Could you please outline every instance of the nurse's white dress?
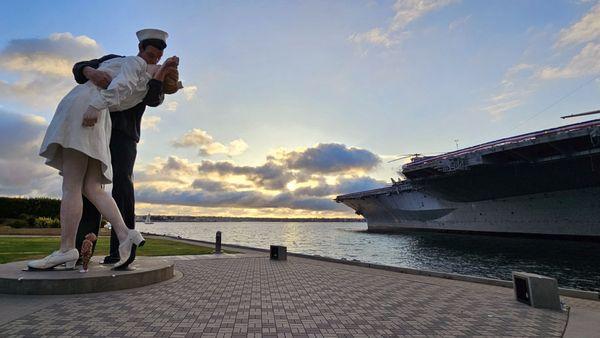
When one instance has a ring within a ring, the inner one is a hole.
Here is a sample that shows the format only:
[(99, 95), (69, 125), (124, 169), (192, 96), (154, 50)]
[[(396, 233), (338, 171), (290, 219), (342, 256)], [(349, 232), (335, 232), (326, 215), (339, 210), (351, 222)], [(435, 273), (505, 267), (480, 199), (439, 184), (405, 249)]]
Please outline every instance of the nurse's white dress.
[[(90, 82), (78, 85), (67, 94), (60, 102), (45, 135), (39, 155), (46, 158), (46, 164), (57, 169), (62, 172), (62, 148), (68, 148), (75, 149), (101, 162), (102, 172), (102, 183), (107, 184), (112, 182), (112, 171), (109, 145), (111, 132), (111, 121), (109, 111), (122, 111), (133, 107), (142, 101), (147, 92), (147, 85), (152, 76), (148, 71), (148, 66), (144, 59), (138, 56), (130, 56), (110, 59), (102, 63), (98, 69), (111, 74), (112, 80), (107, 89), (101, 89)], [(92, 127), (82, 127), (83, 116), (90, 105), (102, 111), (96, 124)]]

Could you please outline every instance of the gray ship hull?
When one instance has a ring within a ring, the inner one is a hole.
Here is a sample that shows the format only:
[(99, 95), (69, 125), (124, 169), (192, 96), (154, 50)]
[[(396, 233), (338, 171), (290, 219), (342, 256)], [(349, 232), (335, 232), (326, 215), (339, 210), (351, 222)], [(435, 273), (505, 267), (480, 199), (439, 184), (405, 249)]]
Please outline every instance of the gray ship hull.
[(417, 230), (504, 234), (558, 236), (600, 239), (600, 187), (557, 191), (470, 202), (459, 202), (449, 201), (422, 191), (411, 189), (400, 190), (393, 186), (371, 192), (364, 192), (356, 196), (345, 196), (340, 201), (354, 209), (366, 218), (370, 232), (396, 232), (410, 230)]
[(600, 119), (597, 119), (505, 138), (435, 156), (416, 156), (402, 166), (401, 175), (405, 178), (389, 187), (337, 196), (336, 200), (349, 206), (365, 217), (370, 231), (394, 231), (417, 230), (569, 237), (600, 239)]

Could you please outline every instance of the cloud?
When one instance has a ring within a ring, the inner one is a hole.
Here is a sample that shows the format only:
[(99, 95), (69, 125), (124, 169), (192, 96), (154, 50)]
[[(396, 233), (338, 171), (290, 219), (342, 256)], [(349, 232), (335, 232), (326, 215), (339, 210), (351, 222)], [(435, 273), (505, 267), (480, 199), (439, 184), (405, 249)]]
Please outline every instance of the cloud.
[(434, 11), (456, 2), (456, 0), (397, 0), (393, 6), (395, 13), (390, 29), (392, 31), (396, 31), (404, 29), (408, 24), (430, 12)]
[(520, 106), (531, 94), (536, 86), (536, 82), (531, 78), (536, 70), (536, 66), (531, 64), (521, 63), (510, 67), (505, 73), (500, 84), (499, 91), (494, 94), (490, 97), (482, 108), (482, 110), (487, 112), (491, 116), (493, 120), (497, 120), (501, 119), (505, 112)]
[(561, 30), (558, 38), (555, 44), (555, 48), (564, 49), (569, 46), (575, 46), (585, 44), (570, 60), (565, 66), (550, 66), (542, 67), (536, 76), (542, 80), (550, 80), (563, 78), (574, 78), (599, 74), (600, 72), (600, 65), (598, 61), (600, 58), (600, 1), (578, 21), (569, 27)]
[(56, 75), (66, 77), (71, 77), (71, 70), (74, 62), (78, 60), (87, 59), (99, 56), (102, 52), (101, 48), (96, 41), (86, 36), (74, 36), (68, 33), (53, 33), (48, 38), (40, 39), (19, 39), (11, 40), (5, 48), (0, 54), (0, 67), (6, 70), (18, 72), (29, 72), (38, 73), (46, 75)]
[(311, 173), (345, 173), (351, 171), (368, 171), (380, 164), (381, 160), (377, 155), (367, 150), (353, 147), (348, 147), (344, 144), (330, 143), (323, 143), (316, 146), (299, 151), (285, 152), (279, 155), (279, 160), (284, 162), (287, 167), (291, 169), (295, 169)]
[(164, 109), (168, 111), (173, 112), (177, 110), (178, 106), (179, 103), (176, 101), (169, 101), (164, 105)]
[(145, 115), (142, 119), (141, 124), (142, 129), (156, 131), (158, 131), (158, 123), (161, 121), (161, 117), (157, 116), (149, 116)]
[(43, 159), (37, 155), (48, 123), (42, 118), (35, 115), (24, 115), (0, 111), (0, 195), (32, 195), (45, 194), (56, 195), (59, 187), (59, 176), (56, 170), (44, 165)]
[(600, 1), (596, 5), (591, 8), (589, 12), (581, 18), (578, 22), (567, 28), (561, 30), (557, 41), (554, 47), (564, 47), (570, 45), (576, 45), (600, 39)]
[(17, 102), (31, 106), (38, 109), (44, 109), (53, 108), (64, 94), (76, 84), (71, 74), (72, 65), (77, 61), (100, 56), (102, 51), (99, 45), (92, 39), (86, 36), (74, 36), (70, 33), (53, 33), (48, 38), (36, 39), (20, 39), (10, 40), (7, 45), (0, 53), (0, 70), (18, 75), (12, 80), (0, 79), (0, 98)]
[(47, 126), (46, 120), (40, 116), (32, 115), (26, 115), (11, 113), (0, 110), (0, 157), (5, 158), (13, 158), (32, 157), (37, 154), (45, 131)]
[(204, 160), (199, 163), (194, 163), (186, 159), (171, 156), (166, 159), (157, 159), (140, 171), (136, 171), (136, 201), (143, 203), (204, 208), (211, 208), (217, 212), (228, 208), (245, 209), (244, 213), (266, 213), (275, 211), (297, 215), (303, 210), (308, 214), (326, 216), (336, 213), (349, 215), (349, 209), (333, 201), (334, 195), (383, 187), (387, 183), (358, 173), (364, 172), (377, 165), (381, 161), (378, 156), (366, 150), (338, 144), (319, 144), (313, 147), (290, 151), (282, 148), (274, 155), (268, 156), (263, 164), (255, 166), (239, 165), (231, 161), (216, 161)]
[(227, 145), (215, 141), (212, 136), (205, 131), (200, 129), (195, 128), (186, 133), (178, 140), (173, 141), (172, 145), (177, 148), (197, 147), (200, 155), (207, 156), (205, 155), (224, 154), (230, 156), (234, 156), (239, 155), (246, 151), (248, 147), (247, 143), (241, 139), (237, 139), (232, 141)]
[(74, 79), (72, 84), (63, 78), (59, 78), (55, 76), (33, 76), (24, 74), (17, 80), (10, 82), (0, 79), (0, 99), (30, 106), (36, 109), (45, 110), (50, 110), (54, 108), (60, 100), (75, 84)]
[(600, 63), (597, 62), (600, 58), (600, 1), (578, 21), (569, 27), (561, 30), (558, 38), (555, 44), (555, 48), (564, 49), (569, 46), (573, 46), (585, 44), (570, 60), (565, 66), (550, 66), (542, 67), (536, 76), (542, 80), (550, 80), (563, 78), (574, 78), (599, 74), (600, 72)]
[(451, 31), (451, 32), (459, 28), (466, 26), (469, 20), (471, 19), (472, 15), (468, 15), (464, 17), (451, 22), (448, 26), (449, 31)]
[(169, 204), (208, 207), (254, 208), (280, 208), (297, 209), (317, 211), (337, 211), (346, 212), (348, 209), (330, 199), (318, 198), (298, 198), (287, 192), (282, 193), (275, 195), (269, 195), (255, 191), (220, 191), (219, 193), (195, 190), (171, 189), (161, 190), (150, 187), (144, 187), (136, 190), (136, 201), (157, 204)]
[(398, 0), (393, 4), (394, 16), (388, 28), (376, 27), (366, 32), (352, 34), (348, 38), (349, 41), (359, 44), (369, 44), (382, 46), (388, 48), (398, 44), (403, 36), (407, 35), (405, 28), (412, 22), (422, 17), (428, 13), (439, 9), (456, 2), (456, 0)]
[(234, 175), (239, 175), (244, 176), (259, 187), (272, 190), (277, 190), (284, 189), (288, 183), (294, 179), (293, 173), (287, 171), (285, 167), (274, 163), (270, 161), (260, 166), (238, 166), (232, 163), (223, 161), (217, 162), (208, 161), (204, 160), (198, 167), (199, 172), (204, 173), (208, 172), (212, 173), (216, 173), (221, 176)]
[(197, 174), (197, 163), (192, 163), (186, 159), (180, 158), (176, 156), (170, 156), (165, 160), (157, 158), (154, 163), (147, 164), (143, 169), (136, 170), (134, 176), (136, 183), (143, 182), (156, 182), (160, 183), (171, 182), (182, 184), (188, 184), (188, 180), (185, 179), (191, 177)]
[(335, 185), (330, 185), (323, 182), (314, 187), (304, 187), (296, 189), (292, 192), (296, 196), (329, 196), (338, 195), (361, 191), (369, 190), (384, 187), (388, 185), (387, 182), (377, 180), (367, 176), (363, 176), (359, 177), (340, 177)]
[(278, 165), (271, 162), (268, 162), (260, 166), (255, 167), (250, 170), (245, 174), (249, 180), (262, 187), (275, 190), (278, 189), (282, 189), (286, 187), (287, 183), (293, 179), (293, 174), (287, 171), (282, 167)]
[(553, 47), (559, 50), (557, 56), (566, 53), (572, 54), (574, 49), (566, 47), (585, 45), (580, 49), (574, 51), (574, 55), (569, 58), (567, 63), (563, 65), (548, 65), (520, 63), (512, 67), (506, 71), (500, 85), (500, 90), (492, 95), (482, 109), (489, 113), (494, 120), (499, 120), (505, 113), (522, 105), (538, 87), (548, 80), (575, 78), (600, 74), (600, 40), (600, 1), (578, 21), (574, 24), (561, 30)]
[(590, 75), (600, 74), (600, 43), (594, 43), (590, 42), (576, 55), (572, 58), (566, 66), (562, 67), (546, 67), (541, 70), (538, 75), (541, 79), (546, 80), (564, 78), (575, 78)]
[(206, 179), (197, 179), (192, 183), (192, 187), (196, 189), (205, 190), (203, 191), (213, 192), (226, 191), (231, 189), (231, 185), (229, 185), (222, 181), (218, 181)]
[(381, 188), (388, 186), (388, 183), (384, 181), (374, 179), (370, 177), (366, 176), (361, 177), (341, 178), (338, 182), (335, 188), (336, 191), (335, 194), (346, 194), (361, 191), (374, 189)]
[[(285, 189), (287, 183), (294, 179), (294, 175), (285, 168), (276, 164), (271, 162), (267, 162), (259, 166), (240, 166), (228, 161), (216, 161), (216, 162), (205, 160), (199, 163), (193, 163), (188, 160), (174, 156), (170, 156), (165, 160), (158, 158), (152, 163), (147, 165), (142, 169), (136, 171), (135, 176), (135, 181), (140, 183), (149, 182), (161, 183), (172, 182), (187, 185), (191, 182), (191, 186), (198, 188), (206, 188), (210, 190), (218, 186), (208, 181), (214, 181), (215, 176), (221, 178), (222, 186), (226, 186), (230, 188), (262, 188), (272, 190), (278, 190)], [(232, 176), (242, 176), (250, 185), (238, 181), (237, 183), (225, 182)]]
[(210, 192), (217, 192), (230, 191), (238, 189), (242, 189), (247, 190), (254, 187), (251, 185), (235, 183), (235, 184), (230, 183), (223, 180), (216, 180), (204, 178), (200, 178), (194, 180), (191, 186), (195, 189), (198, 189)]
[(369, 43), (375, 45), (380, 45), (388, 48), (399, 43), (399, 39), (392, 37), (388, 32), (383, 32), (381, 28), (376, 27), (366, 32), (352, 34), (352, 35), (348, 37), (349, 41), (359, 44)]
[(187, 86), (183, 88), (183, 92), (185, 96), (186, 100), (190, 101), (191, 100), (195, 97), (198, 89), (197, 86)]
[[(278, 209), (293, 210), (304, 210), (308, 213), (314, 212), (323, 215), (333, 212), (348, 213), (348, 209), (333, 202), (334, 195), (382, 187), (388, 184), (362, 174), (378, 165), (381, 159), (370, 151), (340, 144), (317, 144), (310, 148), (291, 150), (281, 149), (274, 155), (267, 156), (266, 161), (258, 166), (239, 165), (231, 161), (219, 161), (203, 160), (199, 163), (194, 163), (186, 159), (171, 156), (166, 159), (157, 159), (136, 173), (136, 200), (140, 202), (169, 205), (195, 206), (209, 208), (242, 208), (256, 210)], [(187, 141), (181, 139), (181, 144), (194, 145), (198, 144), (196, 139)]]
[(181, 173), (179, 172), (190, 173), (195, 171), (195, 164), (190, 163), (187, 159), (182, 159), (175, 156), (169, 156), (163, 167), (163, 170), (169, 172), (174, 172)]

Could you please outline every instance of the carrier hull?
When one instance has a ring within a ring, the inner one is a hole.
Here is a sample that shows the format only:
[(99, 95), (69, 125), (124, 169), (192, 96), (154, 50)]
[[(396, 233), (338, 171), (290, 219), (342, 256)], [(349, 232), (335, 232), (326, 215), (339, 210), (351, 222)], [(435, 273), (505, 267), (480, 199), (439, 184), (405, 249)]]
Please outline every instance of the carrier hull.
[(600, 120), (586, 122), (507, 138), (433, 157), (421, 157), (403, 166), (402, 174), (406, 179), (389, 187), (337, 196), (336, 201), (347, 205), (366, 218), (370, 232), (390, 232), (422, 230), (430, 231), (547, 236), (600, 239)]
[(372, 195), (366, 195), (359, 198), (345, 199), (343, 203), (354, 209), (366, 218), (369, 232), (399, 232), (409, 230), (421, 230), (445, 232), (458, 232), (500, 234), (560, 236), (600, 239), (600, 187), (533, 194), (514, 197), (473, 202), (454, 202), (441, 199), (425, 192), (409, 190), (397, 192), (391, 187)]

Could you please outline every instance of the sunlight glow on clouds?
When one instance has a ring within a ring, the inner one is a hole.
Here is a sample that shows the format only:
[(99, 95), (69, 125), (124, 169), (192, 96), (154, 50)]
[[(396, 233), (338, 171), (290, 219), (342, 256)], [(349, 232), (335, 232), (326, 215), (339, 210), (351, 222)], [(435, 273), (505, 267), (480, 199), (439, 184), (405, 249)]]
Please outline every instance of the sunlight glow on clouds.
[(382, 187), (387, 183), (363, 175), (380, 163), (379, 157), (367, 150), (346, 146), (342, 144), (318, 144), (312, 147), (293, 150), (280, 149), (275, 155), (267, 156), (265, 163), (255, 166), (239, 165), (231, 161), (214, 161), (204, 160), (198, 163), (172, 156), (165, 160), (158, 159), (135, 172), (137, 196), (136, 200), (146, 203), (159, 204), (171, 204), (209, 208), (237, 208), (242, 209), (255, 208), (269, 210), (276, 208), (288, 209), (294, 214), (301, 210), (321, 213), (322, 216), (330, 213), (351, 214), (348, 209), (341, 206), (332, 200), (338, 194)]
[(193, 147), (198, 148), (199, 154), (203, 156), (218, 154), (224, 154), (230, 156), (240, 155), (248, 149), (247, 143), (241, 139), (232, 140), (227, 146), (214, 140), (212, 136), (205, 131), (200, 129), (195, 128), (185, 133), (179, 140), (172, 141), (172, 145), (177, 148)]
[(176, 101), (170, 101), (164, 103), (164, 109), (170, 112), (173, 112), (177, 110), (179, 103)]
[(17, 74), (18, 78), (12, 81), (0, 80), (0, 98), (12, 101), (16, 100), (36, 108), (54, 108), (62, 96), (75, 84), (71, 72), (72, 66), (76, 61), (98, 57), (103, 52), (95, 40), (85, 36), (74, 36), (70, 33), (53, 33), (48, 38), (36, 39), (20, 39), (10, 40), (8, 44), (0, 53), (0, 71)]
[(68, 33), (54, 33), (45, 39), (21, 39), (11, 40), (8, 45), (0, 54), (0, 67), (10, 71), (39, 73), (47, 75), (54, 75), (68, 77), (72, 76), (71, 70), (74, 62), (79, 60), (97, 57), (102, 53), (100, 46), (92, 39), (86, 36), (74, 36)]
[[(454, 147), (453, 139), (460, 138), (461, 144), (473, 144), (506, 128), (538, 107), (543, 108), (560, 95), (600, 74), (600, 1), (503, 1), (401, 0), (343, 2), (293, 1), (274, 6), (258, 6), (253, 2), (190, 2), (181, 8), (150, 0), (150, 7), (170, 10), (141, 13), (145, 20), (171, 22), (169, 47), (164, 56), (181, 55), (181, 73), (185, 88), (156, 108), (148, 108), (142, 120), (142, 142), (134, 177), (141, 212), (243, 216), (354, 216), (352, 210), (331, 201), (338, 194), (383, 187), (407, 159), (388, 164), (402, 148), (431, 153)], [(135, 31), (142, 27), (138, 17), (122, 21), (116, 16), (72, 16), (76, 2), (39, 2), (32, 7), (14, 1), (5, 3), (5, 16), (0, 25), (5, 33), (0, 52), (0, 194), (58, 197), (61, 177), (37, 155), (45, 127), (60, 98), (75, 85), (71, 70), (72, 63), (110, 53), (135, 53)], [(597, 104), (598, 81), (535, 119), (531, 127), (557, 125), (557, 110), (584, 109)], [(137, 10), (135, 3), (119, 2), (124, 13)], [(254, 15), (240, 16), (241, 12), (262, 14), (270, 20), (257, 20)], [(63, 33), (53, 33), (58, 22)], [(213, 22), (228, 22), (215, 28)]]
[(198, 89), (198, 87), (196, 86), (186, 86), (183, 88), (183, 92), (185, 96), (186, 100), (190, 101), (191, 100), (196, 96)]
[(161, 117), (157, 116), (153, 116), (145, 115), (142, 120), (141, 124), (141, 128), (145, 130), (159, 131), (158, 126), (159, 122), (161, 121)]

